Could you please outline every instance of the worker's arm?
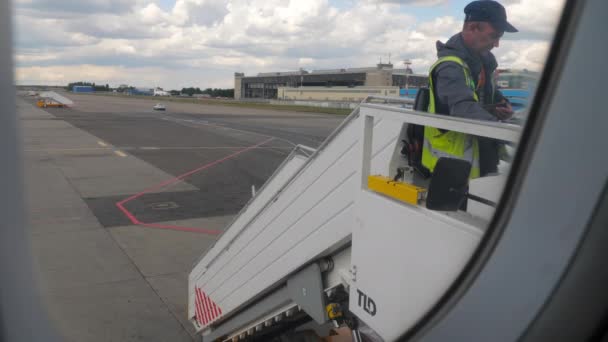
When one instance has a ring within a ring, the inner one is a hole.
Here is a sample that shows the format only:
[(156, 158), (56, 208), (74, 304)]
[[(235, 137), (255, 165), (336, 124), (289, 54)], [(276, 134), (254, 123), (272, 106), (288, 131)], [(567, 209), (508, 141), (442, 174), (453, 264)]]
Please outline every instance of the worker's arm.
[(452, 62), (445, 62), (436, 67), (434, 74), (434, 79), (435, 93), (439, 102), (449, 105), (449, 115), (464, 118), (491, 121), (498, 121), (496, 117), (484, 109), (474, 98), (474, 91), (466, 84), (465, 75), (462, 66)]

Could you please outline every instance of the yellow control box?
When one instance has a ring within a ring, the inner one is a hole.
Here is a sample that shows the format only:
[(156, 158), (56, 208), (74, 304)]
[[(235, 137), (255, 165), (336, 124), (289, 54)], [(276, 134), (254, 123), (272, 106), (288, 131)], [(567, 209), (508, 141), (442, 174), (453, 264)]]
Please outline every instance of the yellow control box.
[(368, 188), (371, 190), (410, 204), (417, 205), (418, 203), (426, 192), (425, 188), (402, 182), (394, 181), (390, 178), (378, 175), (368, 176)]

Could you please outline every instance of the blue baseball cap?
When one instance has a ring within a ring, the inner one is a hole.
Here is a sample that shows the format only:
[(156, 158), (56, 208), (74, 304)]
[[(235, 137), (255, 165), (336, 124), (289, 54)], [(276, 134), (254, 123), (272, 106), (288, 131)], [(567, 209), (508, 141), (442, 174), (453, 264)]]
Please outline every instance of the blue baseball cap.
[(506, 9), (499, 3), (492, 0), (478, 0), (470, 3), (464, 8), (465, 18), (465, 22), (489, 22), (495, 29), (507, 32), (519, 32), (514, 26), (507, 22)]

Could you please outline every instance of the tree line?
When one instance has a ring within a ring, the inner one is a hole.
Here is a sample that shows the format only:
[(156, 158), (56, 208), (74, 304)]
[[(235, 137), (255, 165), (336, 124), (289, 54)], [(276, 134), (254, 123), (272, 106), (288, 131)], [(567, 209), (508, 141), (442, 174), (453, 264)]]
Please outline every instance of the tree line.
[[(197, 94), (206, 94), (212, 97), (227, 97), (231, 98), (234, 97), (234, 89), (209, 88), (202, 90), (199, 88), (190, 87), (188, 88), (182, 88), (180, 94), (186, 94), (190, 96)], [(174, 92), (178, 92), (176, 91), (171, 91), (172, 96)]]
[[(198, 87), (190, 87), (186, 88), (182, 88), (181, 91), (177, 90), (172, 90), (168, 92), (174, 96), (183, 95), (187, 95), (192, 96), (196, 94), (206, 94), (212, 97), (221, 97), (234, 98), (234, 89), (211, 88), (207, 88), (202, 90)], [(102, 85), (97, 85), (93, 82), (86, 82), (81, 81), (77, 82), (72, 82), (67, 85), (66, 90), (73, 91), (74, 86), (91, 86), (96, 91), (109, 91), (113, 90), (108, 84)], [(123, 92), (129, 89), (135, 89), (131, 86), (125, 87), (127, 88), (121, 87), (115, 88), (119, 92)]]

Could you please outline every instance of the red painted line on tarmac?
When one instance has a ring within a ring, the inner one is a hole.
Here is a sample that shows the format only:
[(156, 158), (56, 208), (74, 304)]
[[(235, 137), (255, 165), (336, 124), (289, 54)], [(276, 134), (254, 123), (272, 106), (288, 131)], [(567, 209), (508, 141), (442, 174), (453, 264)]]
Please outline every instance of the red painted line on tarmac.
[(125, 203), (121, 202), (117, 202), (116, 205), (131, 221), (133, 224), (138, 225), (142, 223), (130, 212), (122, 205)]
[(141, 222), (135, 215), (125, 208), (125, 204), (142, 196), (148, 193), (182, 181), (185, 178), (196, 173), (209, 168), (239, 155), (243, 153), (261, 146), (273, 140), (275, 138), (270, 138), (262, 142), (239, 150), (227, 156), (204, 165), (176, 177), (144, 190), (127, 198), (115, 203), (119, 210), (135, 225), (151, 228), (200, 233), (211, 235), (217, 235), (222, 232), (218, 230), (213, 230), (172, 225), (165, 225)]

